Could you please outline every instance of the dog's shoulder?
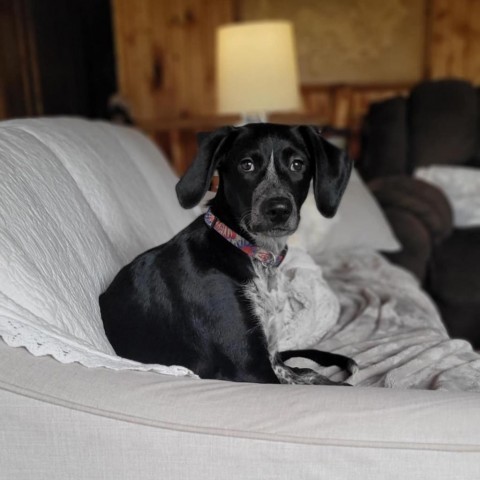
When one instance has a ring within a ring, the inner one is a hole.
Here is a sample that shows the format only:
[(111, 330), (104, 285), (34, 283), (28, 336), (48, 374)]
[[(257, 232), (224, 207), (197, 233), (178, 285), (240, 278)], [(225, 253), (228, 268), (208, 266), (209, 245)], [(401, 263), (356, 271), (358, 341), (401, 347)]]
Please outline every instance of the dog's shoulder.
[(228, 280), (243, 282), (250, 280), (255, 274), (251, 261), (247, 255), (236, 247), (228, 242), (214, 230), (207, 226), (201, 215), (167, 243), (159, 247), (156, 253), (160, 259), (178, 267), (185, 266), (187, 275), (219, 275), (224, 274)]
[(199, 217), (165, 243), (146, 251), (139, 255), (119, 271), (108, 290), (124, 291), (138, 291), (149, 285), (155, 285), (157, 289), (169, 288), (180, 283), (185, 285), (191, 282), (196, 282), (209, 276), (225, 277), (224, 281), (228, 282), (233, 281), (241, 283), (249, 281), (254, 274), (251, 262), (245, 254), (227, 242), (216, 232), (211, 230), (204, 222), (203, 215)]

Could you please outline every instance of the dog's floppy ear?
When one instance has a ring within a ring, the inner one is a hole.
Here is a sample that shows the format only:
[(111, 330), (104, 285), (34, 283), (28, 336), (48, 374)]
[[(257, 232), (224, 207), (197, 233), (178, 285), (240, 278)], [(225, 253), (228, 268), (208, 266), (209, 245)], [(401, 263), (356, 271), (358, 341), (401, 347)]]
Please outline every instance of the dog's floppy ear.
[(198, 153), (192, 164), (176, 185), (176, 191), (179, 202), (183, 208), (191, 208), (197, 205), (201, 201), (208, 189), (216, 167), (221, 159), (226, 150), (227, 141), (234, 128), (229, 126), (220, 128), (210, 133), (200, 133), (197, 135), (198, 147)]
[(314, 126), (300, 126), (296, 127), (304, 142), (310, 158), (313, 162), (314, 171), (313, 174), (313, 180), (314, 194), (317, 207), (322, 215), (329, 218), (334, 216), (340, 203), (343, 194), (347, 185), (353, 165), (352, 161), (345, 152), (341, 150), (321, 137), (320, 132)]

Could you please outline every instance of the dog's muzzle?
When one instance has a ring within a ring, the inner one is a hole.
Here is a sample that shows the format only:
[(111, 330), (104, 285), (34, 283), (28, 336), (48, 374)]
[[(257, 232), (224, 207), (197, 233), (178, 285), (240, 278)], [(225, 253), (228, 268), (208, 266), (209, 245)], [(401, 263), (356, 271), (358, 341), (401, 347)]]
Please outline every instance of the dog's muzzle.
[(263, 234), (274, 237), (279, 237), (292, 234), (296, 229), (298, 225), (298, 218), (297, 211), (292, 199), (285, 196), (274, 196), (276, 197), (265, 198), (253, 212), (251, 227), (252, 233)]
[(293, 208), (291, 201), (287, 198), (283, 197), (276, 197), (265, 200), (262, 204), (260, 208), (261, 213), (266, 220), (273, 226), (280, 226), (286, 223), (292, 214)]

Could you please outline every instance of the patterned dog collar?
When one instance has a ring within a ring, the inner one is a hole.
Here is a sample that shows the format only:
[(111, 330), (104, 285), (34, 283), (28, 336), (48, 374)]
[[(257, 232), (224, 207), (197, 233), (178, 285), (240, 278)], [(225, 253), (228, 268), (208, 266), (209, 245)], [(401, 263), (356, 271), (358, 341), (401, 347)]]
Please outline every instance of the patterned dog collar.
[(265, 266), (269, 266), (278, 267), (284, 259), (288, 251), (288, 247), (285, 247), (278, 256), (271, 252), (254, 245), (249, 242), (220, 221), (211, 211), (211, 209), (208, 209), (204, 216), (205, 223), (219, 234), (226, 240), (249, 256), (261, 262)]

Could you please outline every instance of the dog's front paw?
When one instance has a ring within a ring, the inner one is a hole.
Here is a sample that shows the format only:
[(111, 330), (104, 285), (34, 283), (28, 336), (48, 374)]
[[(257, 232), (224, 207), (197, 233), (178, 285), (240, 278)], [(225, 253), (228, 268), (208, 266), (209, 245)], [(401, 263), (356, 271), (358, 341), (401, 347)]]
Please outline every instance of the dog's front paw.
[(354, 376), (360, 370), (359, 366), (355, 360), (351, 359), (349, 359), (349, 361), (347, 365), (347, 372), (352, 376)]

